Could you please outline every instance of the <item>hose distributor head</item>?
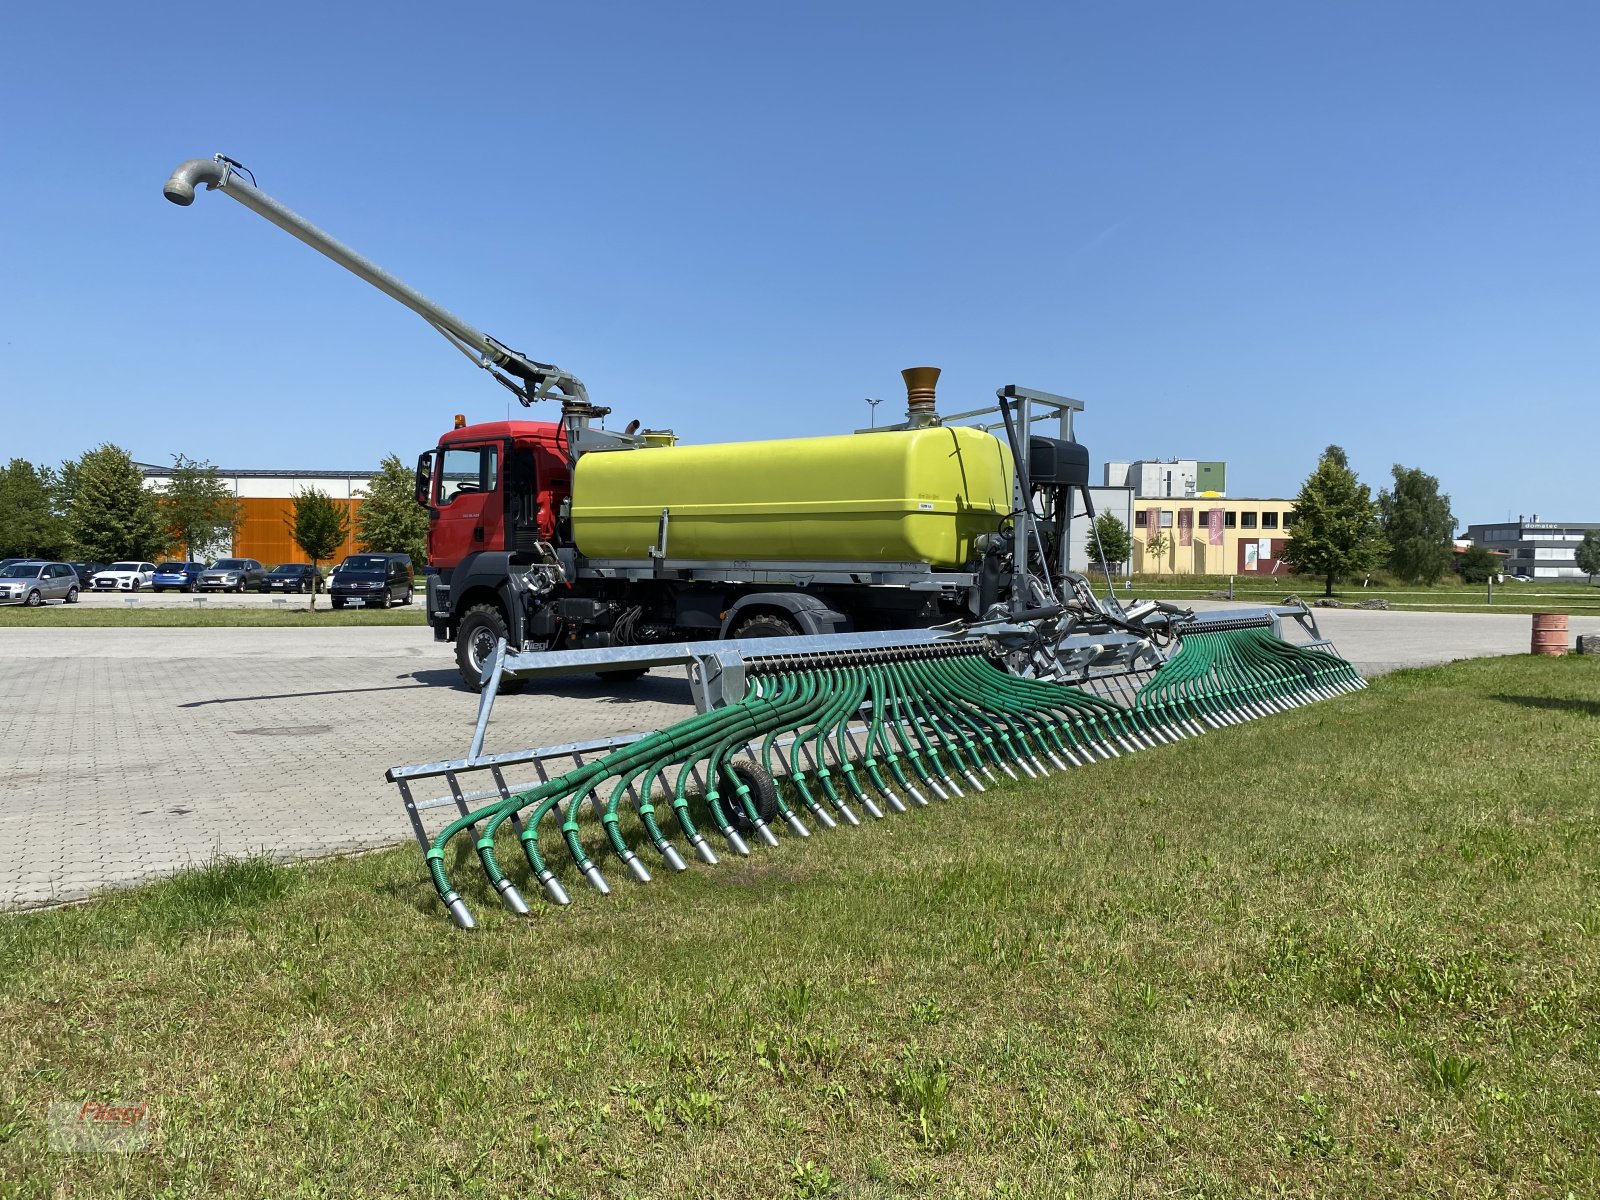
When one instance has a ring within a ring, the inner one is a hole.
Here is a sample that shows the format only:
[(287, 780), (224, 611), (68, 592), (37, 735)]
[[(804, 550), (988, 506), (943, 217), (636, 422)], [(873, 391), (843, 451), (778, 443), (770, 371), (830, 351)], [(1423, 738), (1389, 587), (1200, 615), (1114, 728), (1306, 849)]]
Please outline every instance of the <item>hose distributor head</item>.
[(936, 367), (922, 366), (904, 369), (901, 373), (906, 385), (908, 397), (907, 423), (910, 428), (927, 428), (936, 426), (940, 423), (935, 404), (935, 388), (942, 369)]

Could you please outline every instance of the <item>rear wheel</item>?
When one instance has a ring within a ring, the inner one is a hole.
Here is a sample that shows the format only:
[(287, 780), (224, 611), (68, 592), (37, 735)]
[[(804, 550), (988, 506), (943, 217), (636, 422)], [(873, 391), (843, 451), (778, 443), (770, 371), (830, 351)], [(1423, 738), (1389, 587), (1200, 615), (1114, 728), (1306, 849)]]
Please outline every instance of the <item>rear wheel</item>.
[(801, 631), (791, 618), (775, 613), (760, 613), (744, 619), (730, 631), (730, 638), (754, 638), (799, 636)]
[(411, 605), (414, 600), (413, 588), (408, 585), (403, 594), (402, 605)]
[(69, 604), (74, 604), (78, 602), (79, 598), (79, 589), (75, 586), (70, 588), (65, 598), (65, 602)]

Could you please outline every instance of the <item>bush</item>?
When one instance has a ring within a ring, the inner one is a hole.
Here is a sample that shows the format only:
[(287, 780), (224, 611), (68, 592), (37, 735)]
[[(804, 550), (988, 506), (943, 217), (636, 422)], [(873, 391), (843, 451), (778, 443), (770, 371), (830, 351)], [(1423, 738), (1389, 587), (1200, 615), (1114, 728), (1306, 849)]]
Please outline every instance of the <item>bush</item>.
[(1481, 584), (1485, 583), (1500, 572), (1500, 558), (1481, 546), (1472, 546), (1461, 554), (1456, 565), (1463, 582)]

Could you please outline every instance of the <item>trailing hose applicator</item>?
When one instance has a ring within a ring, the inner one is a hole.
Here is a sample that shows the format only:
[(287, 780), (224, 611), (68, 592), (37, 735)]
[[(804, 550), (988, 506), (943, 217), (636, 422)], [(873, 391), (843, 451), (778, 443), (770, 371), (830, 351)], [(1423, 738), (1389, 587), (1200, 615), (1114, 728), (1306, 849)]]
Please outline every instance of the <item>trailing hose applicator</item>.
[(482, 824), (475, 848), (488, 882), (513, 914), (529, 910), (496, 858), (496, 834), (511, 821), (531, 874), (559, 906), (570, 900), (539, 846), (545, 822), (555, 820), (574, 868), (602, 895), (612, 888), (583, 846), (579, 818), (585, 799), (595, 803), (608, 845), (640, 884), (652, 878), (621, 832), (623, 800), (632, 793), (645, 837), (672, 871), (689, 869), (656, 817), (664, 801), (684, 838), (707, 866), (719, 861), (691, 810), (701, 808), (730, 852), (741, 857), (752, 853), (745, 834), (777, 847), (777, 824), (802, 837), (811, 835), (801, 811), (825, 828), (861, 825), (856, 808), (875, 821), (983, 790), (1003, 776), (1035, 778), (1187, 738), (1366, 686), (1352, 665), (1325, 647), (1295, 646), (1262, 627), (1181, 631), (1179, 649), (1123, 704), (1083, 688), (1008, 674), (988, 657), (982, 641), (775, 657), (751, 661), (743, 699), (639, 738), (591, 763), (462, 815), (433, 838), (425, 856), (435, 889), (458, 926), (471, 929), (474, 921), (445, 869), (448, 844), (463, 831)]

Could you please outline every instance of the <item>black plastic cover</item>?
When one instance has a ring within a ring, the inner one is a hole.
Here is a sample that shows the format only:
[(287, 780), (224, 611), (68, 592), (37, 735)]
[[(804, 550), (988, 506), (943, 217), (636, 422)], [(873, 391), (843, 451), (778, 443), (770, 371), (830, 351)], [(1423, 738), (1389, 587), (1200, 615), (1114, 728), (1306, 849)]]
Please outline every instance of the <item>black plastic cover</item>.
[(1030, 482), (1035, 485), (1047, 485), (1085, 487), (1089, 485), (1090, 466), (1088, 449), (1077, 442), (1037, 436), (1030, 436), (1029, 461)]

